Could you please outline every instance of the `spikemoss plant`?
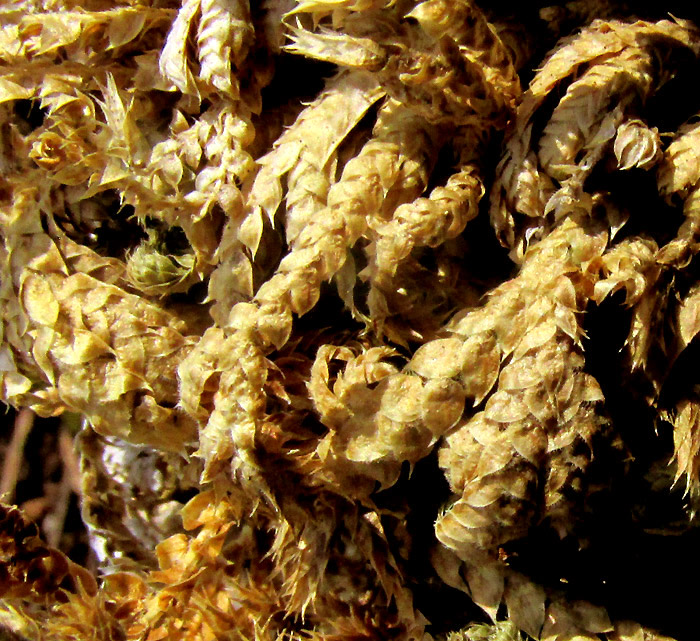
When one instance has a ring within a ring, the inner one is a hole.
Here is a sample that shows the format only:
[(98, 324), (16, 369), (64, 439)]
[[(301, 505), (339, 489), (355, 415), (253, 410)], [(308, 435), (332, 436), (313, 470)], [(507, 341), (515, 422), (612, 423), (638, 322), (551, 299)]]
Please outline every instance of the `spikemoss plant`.
[[(94, 574), (43, 542), (38, 531), (15, 506), (0, 506), (1, 623), (20, 636), (47, 641), (157, 639), (514, 641), (528, 637), (545, 641), (648, 641), (665, 639), (650, 628), (676, 633), (671, 613), (629, 604), (605, 586), (617, 576), (664, 590), (618, 557), (656, 530), (660, 547), (673, 533), (691, 533), (700, 489), (700, 395), (694, 361), (700, 314), (696, 255), (700, 249), (700, 164), (695, 83), (700, 65), (696, 8), (677, 6), (676, 18), (610, 1), (510, 7), (467, 0), (133, 0), (20, 0), (0, 6), (0, 400), (46, 417), (71, 412), (84, 418), (80, 434), (82, 512), (99, 566)], [(688, 516), (655, 513), (652, 506), (677, 502), (672, 483), (686, 491)], [(575, 574), (576, 558), (594, 558), (586, 573)]]

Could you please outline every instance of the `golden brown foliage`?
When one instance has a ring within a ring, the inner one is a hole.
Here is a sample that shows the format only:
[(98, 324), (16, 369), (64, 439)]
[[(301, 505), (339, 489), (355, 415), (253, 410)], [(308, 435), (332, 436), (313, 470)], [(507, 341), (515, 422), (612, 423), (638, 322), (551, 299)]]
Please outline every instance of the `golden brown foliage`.
[[(474, 641), (665, 640), (646, 624), (677, 634), (659, 582), (617, 559), (691, 533), (700, 496), (700, 383), (694, 366), (700, 322), (700, 179), (698, 103), (693, 87), (700, 67), (700, 35), (691, 9), (675, 18), (610, 0), (515, 9), (467, 0), (197, 0), (148, 2), (30, 0), (0, 5), (0, 401), (48, 417), (71, 411), (84, 417), (79, 437), (82, 516), (92, 544), (95, 574), (42, 541), (37, 530), (16, 507), (0, 505), (0, 623), (19, 635), (49, 641), (190, 639), (355, 641), (365, 639)], [(605, 585), (608, 580), (657, 588), (660, 616)], [(593, 558), (583, 579), (575, 570)]]

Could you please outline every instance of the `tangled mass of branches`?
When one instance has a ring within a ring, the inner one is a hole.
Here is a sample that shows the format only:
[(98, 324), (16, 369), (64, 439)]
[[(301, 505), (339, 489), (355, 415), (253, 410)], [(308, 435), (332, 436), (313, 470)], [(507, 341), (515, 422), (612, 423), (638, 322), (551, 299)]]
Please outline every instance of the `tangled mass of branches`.
[(700, 502), (700, 383), (696, 367), (700, 328), (700, 35), (693, 13), (584, 0), (554, 6), (463, 0), (18, 0), (0, 4), (0, 400), (46, 417), (72, 412), (85, 418), (77, 440), (81, 461), (82, 513), (100, 568), (90, 572), (47, 543), (19, 508), (0, 505), (0, 623), (24, 638), (54, 640), (312, 640), (581, 641), (642, 641), (696, 638), (695, 603), (680, 579), (693, 580), (700, 563), (695, 512)]

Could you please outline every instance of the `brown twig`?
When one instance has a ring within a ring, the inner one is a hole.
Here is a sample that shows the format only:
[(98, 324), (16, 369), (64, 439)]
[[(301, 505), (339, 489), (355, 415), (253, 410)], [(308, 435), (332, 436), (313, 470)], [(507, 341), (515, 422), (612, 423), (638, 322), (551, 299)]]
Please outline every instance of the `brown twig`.
[(74, 438), (71, 434), (68, 428), (62, 425), (59, 432), (58, 439), (58, 447), (63, 466), (63, 473), (67, 480), (73, 492), (80, 496), (81, 490), (81, 481), (79, 461), (75, 451)]
[(20, 470), (24, 447), (28, 436), (33, 426), (35, 414), (29, 409), (24, 408), (20, 410), (16, 415), (12, 437), (8, 445), (3, 463), (2, 470), (0, 477), (0, 497), (5, 502), (10, 503), (14, 502), (15, 492)]
[(80, 479), (79, 464), (75, 454), (73, 438), (67, 429), (63, 425), (58, 432), (58, 447), (63, 469), (62, 477), (57, 489), (55, 500), (50, 510), (43, 520), (42, 527), (48, 544), (58, 548), (62, 536), (69, 507), (70, 499), (73, 492), (80, 494)]

